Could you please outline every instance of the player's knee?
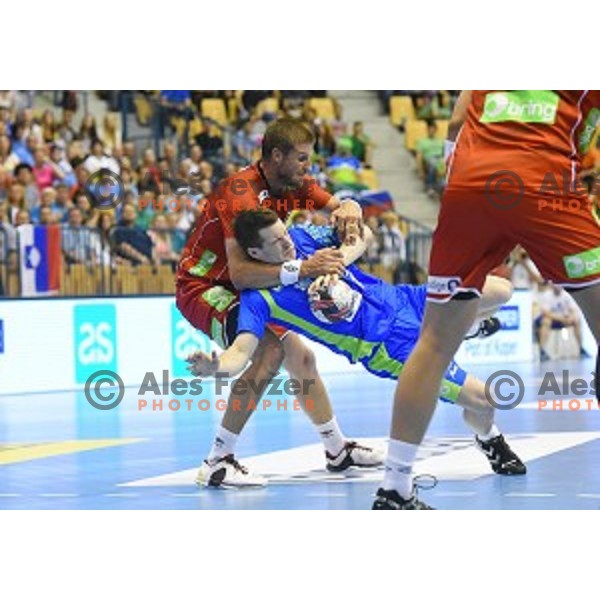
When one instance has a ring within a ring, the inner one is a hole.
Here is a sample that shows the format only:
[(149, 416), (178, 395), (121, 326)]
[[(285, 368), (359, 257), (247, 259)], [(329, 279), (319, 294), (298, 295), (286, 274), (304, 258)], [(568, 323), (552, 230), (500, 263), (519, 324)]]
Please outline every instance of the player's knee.
[(282, 344), (279, 340), (273, 340), (259, 347), (253, 358), (253, 366), (272, 377), (278, 372), (284, 360), (284, 352)]
[(316, 374), (316, 358), (312, 350), (306, 347), (302, 347), (302, 349), (285, 357), (285, 366), (289, 373), (299, 379), (308, 378)]

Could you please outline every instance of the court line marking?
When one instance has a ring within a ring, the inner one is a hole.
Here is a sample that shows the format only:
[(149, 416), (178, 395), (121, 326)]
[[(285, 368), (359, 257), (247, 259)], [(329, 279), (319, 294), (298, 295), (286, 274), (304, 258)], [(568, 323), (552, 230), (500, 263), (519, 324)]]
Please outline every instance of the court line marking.
[(585, 498), (600, 499), (600, 493), (580, 493), (575, 495), (577, 496), (575, 497)]
[(80, 495), (81, 494), (73, 493), (41, 493), (37, 495), (40, 497), (55, 498), (79, 497)]
[(507, 497), (532, 498), (555, 497), (558, 495), (554, 493), (529, 493), (511, 492), (509, 493), (505, 493), (504, 496)]

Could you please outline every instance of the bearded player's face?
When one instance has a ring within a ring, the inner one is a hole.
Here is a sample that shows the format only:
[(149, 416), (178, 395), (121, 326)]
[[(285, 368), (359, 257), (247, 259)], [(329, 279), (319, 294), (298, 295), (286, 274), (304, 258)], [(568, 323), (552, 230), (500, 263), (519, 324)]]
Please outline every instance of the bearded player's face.
[(277, 173), (278, 177), (282, 183), (288, 187), (295, 188), (301, 188), (304, 182), (304, 178), (308, 175), (311, 164), (311, 159), (313, 148), (311, 143), (298, 144), (286, 155), (282, 155), (281, 161), (278, 166)]

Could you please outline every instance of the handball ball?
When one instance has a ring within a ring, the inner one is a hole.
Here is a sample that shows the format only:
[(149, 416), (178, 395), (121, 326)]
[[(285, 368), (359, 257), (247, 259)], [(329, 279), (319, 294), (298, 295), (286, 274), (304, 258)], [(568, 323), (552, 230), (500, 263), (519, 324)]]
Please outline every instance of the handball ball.
[(319, 321), (326, 323), (337, 323), (345, 319), (354, 309), (356, 292), (353, 291), (348, 284), (339, 279), (334, 285), (322, 286), (309, 295), (309, 303), (312, 312)]

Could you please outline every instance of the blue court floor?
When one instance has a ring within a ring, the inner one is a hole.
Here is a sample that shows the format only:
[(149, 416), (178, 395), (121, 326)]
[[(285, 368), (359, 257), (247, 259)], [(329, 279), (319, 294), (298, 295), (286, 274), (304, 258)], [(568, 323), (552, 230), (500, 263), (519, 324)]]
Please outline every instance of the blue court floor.
[[(195, 471), (208, 450), (222, 413), (213, 408), (206, 413), (197, 409), (172, 411), (160, 411), (138, 410), (137, 388), (128, 388), (122, 404), (110, 411), (97, 410), (87, 402), (82, 391), (24, 395), (0, 396), (0, 509), (368, 509), (383, 472), (355, 471), (343, 476), (326, 473), (318, 437), (303, 414), (290, 408), (286, 411), (259, 408), (240, 439), (236, 456), (255, 470), (270, 477), (267, 488), (242, 491), (198, 489), (194, 484)], [(594, 403), (584, 401), (590, 394), (581, 397), (579, 410), (569, 410), (567, 401), (574, 396), (549, 393), (547, 407), (540, 407), (538, 389), (546, 371), (554, 371), (560, 383), (563, 368), (589, 382), (594, 365), (591, 360), (525, 365), (502, 365), (473, 369), (483, 380), (496, 369), (517, 370), (527, 386), (524, 399), (516, 409), (498, 411), (497, 423), (528, 466), (528, 475), (514, 479), (493, 475), (486, 460), (473, 446), (471, 434), (462, 421), (460, 408), (440, 403), (415, 471), (435, 475), (439, 481), (436, 488), (421, 493), (423, 498), (439, 509), (600, 509), (600, 412)], [(395, 382), (355, 373), (325, 377), (341, 427), (347, 436), (368, 440), (385, 448)], [(552, 410), (552, 399), (563, 400), (563, 410)]]

